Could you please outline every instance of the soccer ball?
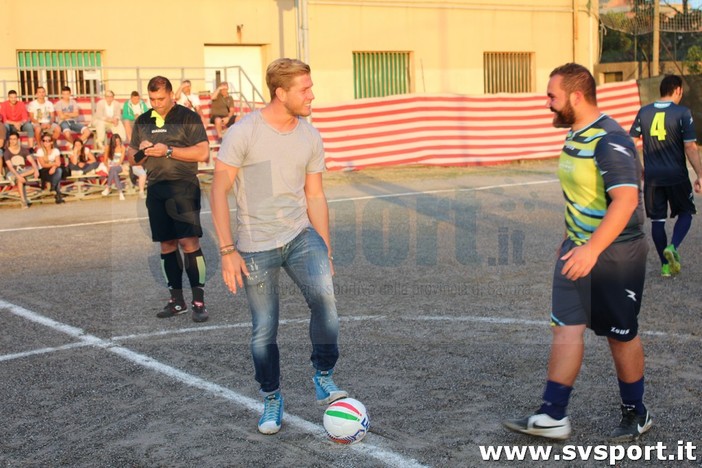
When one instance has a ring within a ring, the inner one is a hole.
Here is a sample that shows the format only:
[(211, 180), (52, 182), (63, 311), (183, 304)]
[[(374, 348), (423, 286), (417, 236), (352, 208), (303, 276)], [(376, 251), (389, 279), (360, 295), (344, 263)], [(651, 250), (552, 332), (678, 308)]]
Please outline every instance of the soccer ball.
[(365, 406), (360, 402), (352, 398), (345, 398), (336, 401), (329, 405), (325, 411), (323, 418), (323, 425), (330, 439), (335, 442), (343, 444), (352, 444), (358, 442), (363, 439), (370, 427), (370, 421)]

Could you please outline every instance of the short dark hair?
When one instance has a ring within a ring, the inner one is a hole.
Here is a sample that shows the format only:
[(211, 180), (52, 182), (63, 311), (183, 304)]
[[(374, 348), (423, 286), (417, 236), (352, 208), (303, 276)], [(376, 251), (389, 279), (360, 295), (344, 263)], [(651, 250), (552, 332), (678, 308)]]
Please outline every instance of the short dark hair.
[(138, 91), (132, 91), (131, 94), (132, 97), (139, 97), (140, 95)]
[(160, 89), (165, 89), (166, 92), (172, 92), (173, 88), (171, 83), (167, 77), (161, 76), (156, 76), (151, 78), (149, 82), (147, 87), (148, 91), (153, 92), (157, 91)]
[(17, 91), (15, 90), (11, 90), (8, 92), (8, 96), (11, 95), (17, 95)]
[(61, 89), (62, 93), (63, 91), (67, 91), (71, 92), (71, 88), (68, 86), (63, 86)]
[(682, 88), (683, 84), (683, 81), (681, 77), (677, 75), (666, 75), (661, 82), (660, 87), (660, 96), (663, 97), (671, 96), (677, 88)]
[(585, 67), (576, 63), (568, 63), (554, 69), (549, 76), (551, 78), (557, 75), (562, 76), (562, 88), (568, 94), (578, 91), (582, 92), (586, 102), (595, 105), (597, 104), (595, 79), (589, 70)]

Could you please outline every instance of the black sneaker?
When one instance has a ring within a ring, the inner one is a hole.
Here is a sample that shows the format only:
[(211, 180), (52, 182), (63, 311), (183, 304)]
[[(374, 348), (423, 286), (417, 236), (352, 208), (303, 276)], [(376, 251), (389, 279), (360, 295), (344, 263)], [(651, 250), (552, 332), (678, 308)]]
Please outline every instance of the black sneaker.
[(642, 434), (648, 431), (652, 425), (652, 420), (648, 411), (643, 415), (636, 414), (634, 407), (627, 405), (621, 405), (622, 418), (619, 425), (612, 433), (610, 437), (610, 441), (615, 442), (627, 442), (636, 440)]
[(185, 303), (177, 303), (174, 299), (170, 299), (166, 306), (162, 310), (155, 315), (159, 318), (168, 318), (176, 316), (184, 313), (187, 311), (187, 307)]
[(192, 302), (192, 320), (195, 322), (203, 322), (207, 321), (209, 317), (206, 309), (204, 303), (200, 302)]

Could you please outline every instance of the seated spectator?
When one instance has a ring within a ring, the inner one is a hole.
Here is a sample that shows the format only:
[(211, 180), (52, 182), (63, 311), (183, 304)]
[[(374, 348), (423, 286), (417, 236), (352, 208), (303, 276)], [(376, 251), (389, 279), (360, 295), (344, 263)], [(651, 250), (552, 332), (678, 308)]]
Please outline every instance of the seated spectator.
[(83, 122), (83, 118), (81, 115), (79, 106), (71, 94), (71, 88), (63, 85), (61, 93), (61, 99), (54, 104), (55, 111), (57, 116), (57, 121), (66, 139), (70, 143), (74, 142), (72, 132), (78, 133), (85, 144), (91, 136), (91, 131)]
[(60, 182), (62, 178), (61, 158), (59, 150), (55, 147), (54, 140), (50, 134), (46, 133), (41, 134), (41, 140), (35, 155), (39, 168), (39, 174), (43, 190), (47, 183), (51, 185), (51, 190), (55, 192), (55, 198), (56, 204), (64, 203), (63, 195), (60, 191)]
[(76, 139), (73, 143), (72, 149), (69, 155), (68, 167), (73, 175), (78, 175), (87, 174), (92, 171), (96, 170), (99, 165), (95, 157), (90, 150), (86, 147), (82, 140)]
[(122, 110), (122, 118), (126, 134), (126, 140), (131, 140), (131, 136), (134, 123), (137, 117), (148, 110), (146, 103), (140, 98), (138, 91), (133, 91), (129, 100), (124, 103)]
[(4, 124), (2, 124), (2, 120), (0, 117), (0, 156), (2, 156), (2, 149), (5, 145), (6, 134), (7, 130)]
[(40, 136), (44, 133), (49, 133), (55, 141), (61, 134), (60, 128), (55, 122), (55, 110), (53, 105), (46, 97), (46, 90), (42, 85), (36, 88), (35, 99), (27, 105), (27, 109), (34, 131), (35, 137)]
[(4, 145), (4, 132), (5, 130), (9, 133), (14, 132), (18, 133), (21, 131), (27, 133), (29, 147), (33, 148), (35, 143), (34, 140), (34, 130), (25, 105), (18, 97), (16, 90), (10, 90), (8, 93), (8, 99), (0, 105), (0, 117), (4, 124), (4, 128), (0, 129), (0, 133), (3, 133), (0, 137), (0, 148)]
[(229, 87), (227, 82), (222, 82), (214, 92), (212, 96), (210, 119), (210, 123), (215, 125), (217, 136), (221, 140), (225, 129), (234, 123), (236, 119), (234, 102), (233, 98), (228, 94)]
[(119, 135), (123, 141), (126, 137), (126, 131), (121, 119), (121, 107), (119, 102), (115, 100), (113, 91), (107, 89), (104, 99), (100, 100), (97, 104), (95, 113), (93, 117), (96, 130), (96, 140), (95, 145), (97, 149), (104, 149), (106, 134), (108, 130)]
[(130, 177), (133, 183), (137, 183), (139, 190), (139, 197), (143, 199), (147, 198), (146, 197), (145, 190), (147, 175), (145, 169), (140, 165), (129, 166), (131, 171)]
[(39, 169), (33, 158), (29, 153), (28, 149), (21, 145), (19, 133), (14, 132), (10, 132), (8, 138), (3, 158), (8, 171), (8, 178), (12, 184), (16, 186), (18, 191), (23, 208), (29, 208), (30, 204), (26, 192), (26, 186), (27, 178), (32, 175), (37, 178), (39, 177)]
[(175, 94), (175, 99), (177, 103), (194, 111), (199, 115), (205, 124), (206, 120), (201, 109), (201, 103), (198, 96), (196, 94), (192, 94), (192, 86), (190, 80), (184, 80), (178, 89)]
[(110, 139), (109, 145), (105, 149), (103, 157), (103, 162), (108, 169), (108, 176), (105, 190), (102, 193), (103, 196), (108, 196), (111, 191), (111, 186), (113, 183), (119, 192), (119, 199), (122, 201), (126, 199), (123, 193), (123, 184), (120, 178), (120, 174), (122, 171), (122, 165), (124, 162), (126, 154), (126, 149), (123, 144), (122, 139), (116, 132)]

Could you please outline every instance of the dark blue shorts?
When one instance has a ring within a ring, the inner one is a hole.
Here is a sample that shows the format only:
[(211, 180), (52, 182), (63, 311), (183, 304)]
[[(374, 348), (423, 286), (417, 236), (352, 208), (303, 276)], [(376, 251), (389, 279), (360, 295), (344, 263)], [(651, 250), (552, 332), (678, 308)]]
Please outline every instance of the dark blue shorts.
[(648, 245), (644, 237), (635, 240), (611, 244), (600, 256), (595, 266), (589, 275), (572, 282), (561, 274), (564, 262), (559, 258), (576, 246), (570, 239), (564, 240), (555, 268), (553, 281), (551, 322), (553, 326), (574, 325), (586, 325), (598, 335), (610, 337), (620, 341), (629, 341), (638, 335), (638, 316), (641, 305), (645, 276)]
[(670, 186), (657, 186), (653, 183), (646, 183), (644, 187), (644, 199), (645, 207), (648, 218), (655, 220), (665, 220), (668, 216), (668, 207), (670, 207), (670, 217), (673, 218), (682, 213), (696, 214), (696, 210), (692, 186), (689, 180), (686, 180), (682, 183)]

